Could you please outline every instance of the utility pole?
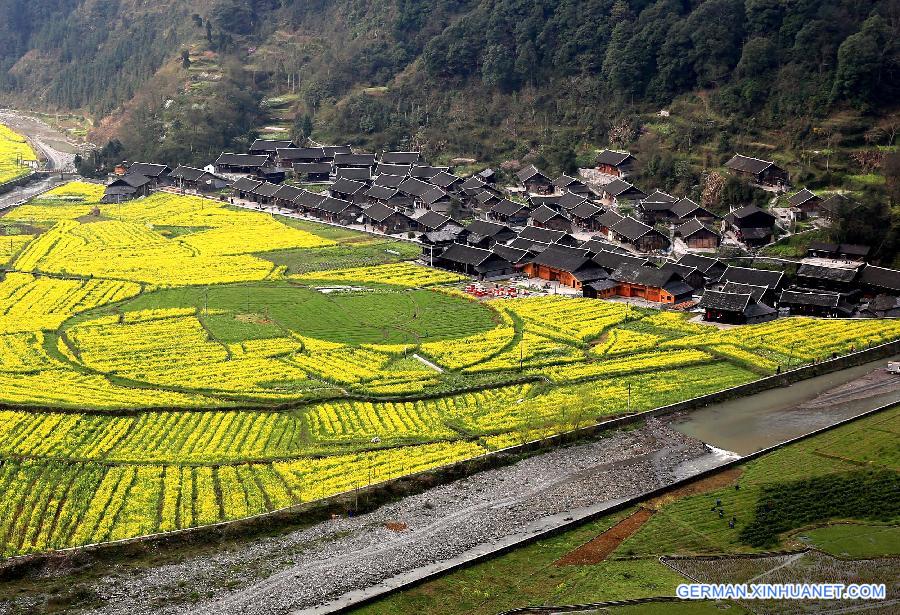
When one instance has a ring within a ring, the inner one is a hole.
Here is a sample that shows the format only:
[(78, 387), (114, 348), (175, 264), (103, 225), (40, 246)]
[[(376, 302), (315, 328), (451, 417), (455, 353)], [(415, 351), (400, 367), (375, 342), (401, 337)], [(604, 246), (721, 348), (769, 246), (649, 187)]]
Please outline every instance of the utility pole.
[(632, 385), (630, 381), (627, 384), (627, 409), (630, 414), (631, 411), (631, 393)]

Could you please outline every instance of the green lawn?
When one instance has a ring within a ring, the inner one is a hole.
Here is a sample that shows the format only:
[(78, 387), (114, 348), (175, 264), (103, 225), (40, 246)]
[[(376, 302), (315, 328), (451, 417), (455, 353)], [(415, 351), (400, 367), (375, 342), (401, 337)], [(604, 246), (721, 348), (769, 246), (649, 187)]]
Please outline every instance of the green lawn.
[[(341, 343), (411, 343), (463, 337), (487, 331), (496, 326), (493, 312), (480, 304), (449, 295), (426, 290), (367, 290), (359, 292), (325, 294), (307, 287), (280, 281), (201, 287), (182, 287), (145, 293), (118, 306), (117, 310), (126, 311), (186, 307), (227, 313), (204, 316), (205, 323), (215, 338), (223, 342), (237, 342), (247, 339), (276, 337), (288, 330), (307, 336)], [(78, 320), (86, 320), (112, 308), (107, 308), (80, 315)]]
[(866, 558), (890, 556), (895, 556), (900, 553), (900, 527), (888, 525), (850, 524), (836, 524), (810, 530), (804, 531), (797, 535), (798, 539), (832, 555), (845, 558)]
[(364, 240), (340, 243), (336, 246), (285, 250), (262, 253), (257, 255), (277, 265), (287, 267), (288, 274), (376, 265), (411, 260), (419, 255), (419, 248), (412, 243), (373, 238)]

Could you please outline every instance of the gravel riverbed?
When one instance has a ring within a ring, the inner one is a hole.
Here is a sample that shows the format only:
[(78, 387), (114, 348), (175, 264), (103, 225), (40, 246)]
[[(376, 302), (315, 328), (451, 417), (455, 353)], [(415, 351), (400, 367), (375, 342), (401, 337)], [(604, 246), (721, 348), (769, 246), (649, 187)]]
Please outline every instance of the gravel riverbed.
[(130, 576), (110, 572), (93, 586), (105, 605), (90, 612), (98, 614), (272, 614), (294, 612), (314, 607), (327, 612), (326, 604), (347, 593), (364, 590), (391, 578), (457, 557), (478, 546), (494, 543), (530, 531), (536, 520), (635, 495), (669, 483), (678, 477), (679, 469), (711, 455), (707, 447), (653, 419), (639, 429), (615, 432), (600, 440), (559, 449), (425, 491), (360, 516), (339, 518), (277, 537), (253, 539), (229, 551), (187, 558), (177, 563), (152, 568)]

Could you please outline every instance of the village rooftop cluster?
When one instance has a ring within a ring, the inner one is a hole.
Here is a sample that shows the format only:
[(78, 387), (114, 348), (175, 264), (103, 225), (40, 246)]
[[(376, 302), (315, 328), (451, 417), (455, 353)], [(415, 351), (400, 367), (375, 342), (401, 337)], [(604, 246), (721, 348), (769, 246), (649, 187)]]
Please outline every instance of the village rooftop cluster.
[[(348, 146), (299, 147), (290, 141), (257, 139), (247, 153), (224, 153), (204, 169), (137, 162), (121, 164), (105, 191), (104, 202), (119, 202), (165, 187), (206, 194), (230, 192), (231, 201), (244, 206), (275, 207), (325, 222), (418, 241), (426, 264), (493, 281), (522, 276), (545, 281), (557, 291), (594, 298), (628, 297), (682, 309), (701, 308), (705, 319), (734, 324), (764, 322), (782, 313), (836, 317), (880, 317), (900, 315), (900, 271), (866, 264), (869, 246), (813, 242), (794, 276), (775, 270), (728, 265), (714, 256), (724, 241), (748, 250), (771, 244), (779, 218), (754, 204), (734, 209), (722, 218), (693, 200), (656, 190), (648, 194), (626, 180), (636, 163), (631, 153), (608, 150), (599, 153), (591, 182), (566, 175), (553, 179), (531, 164), (516, 173), (517, 185), (499, 186), (496, 173), (488, 168), (467, 177), (457, 176), (451, 167), (430, 165), (418, 151), (386, 151), (379, 154), (355, 152)], [(772, 162), (737, 154), (724, 165), (732, 173), (763, 189), (787, 190), (789, 173)], [(804, 188), (788, 199), (792, 217), (829, 219), (849, 201), (837, 193), (825, 199)]]

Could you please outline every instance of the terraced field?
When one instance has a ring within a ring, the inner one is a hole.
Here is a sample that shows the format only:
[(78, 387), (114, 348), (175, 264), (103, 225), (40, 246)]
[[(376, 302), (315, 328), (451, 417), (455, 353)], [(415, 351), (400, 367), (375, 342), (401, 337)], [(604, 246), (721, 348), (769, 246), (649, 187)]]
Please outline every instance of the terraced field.
[(628, 308), (619, 303), (552, 297), (477, 302), (454, 288), (460, 276), (410, 263), (411, 245), (230, 208), (219, 201), (161, 193), (123, 205), (99, 205), (102, 187), (73, 182), (5, 214), (4, 223), (23, 232), (9, 245), (8, 270), (0, 284), (0, 461), (0, 557), (185, 528), (265, 512), (575, 428), (618, 413), (643, 410), (743, 383), (784, 368), (900, 337), (900, 324), (893, 321), (832, 321), (789, 319), (726, 331), (689, 323), (681, 315)]
[(0, 124), (0, 184), (14, 180), (29, 173), (29, 168), (22, 163), (25, 161), (36, 161), (36, 154), (25, 138), (11, 130), (4, 125)]

